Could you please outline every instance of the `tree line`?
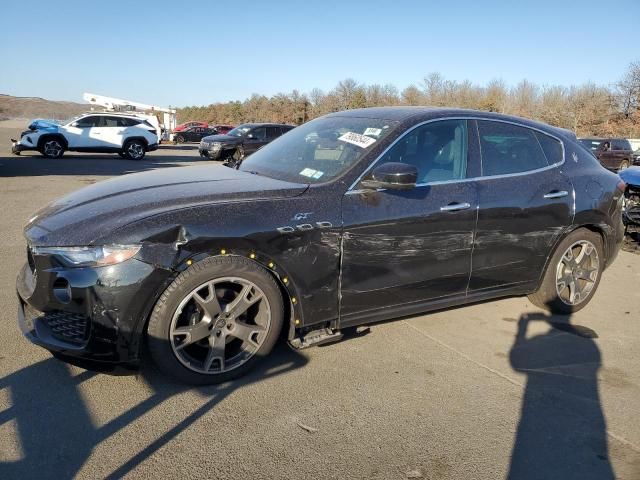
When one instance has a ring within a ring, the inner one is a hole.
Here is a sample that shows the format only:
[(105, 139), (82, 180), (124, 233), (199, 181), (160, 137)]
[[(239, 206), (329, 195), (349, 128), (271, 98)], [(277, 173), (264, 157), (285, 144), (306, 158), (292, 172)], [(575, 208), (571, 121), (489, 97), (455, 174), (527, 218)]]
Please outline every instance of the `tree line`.
[(613, 85), (605, 86), (588, 83), (577, 86), (539, 86), (525, 79), (514, 86), (508, 86), (501, 80), (494, 80), (483, 86), (475, 84), (467, 80), (461, 82), (445, 79), (440, 73), (430, 73), (419, 84), (413, 84), (400, 91), (394, 85), (362, 84), (350, 78), (341, 81), (331, 90), (326, 92), (316, 88), (307, 93), (302, 93), (297, 90), (287, 93), (279, 93), (270, 97), (256, 93), (246, 100), (212, 104), (207, 106), (190, 106), (178, 110), (178, 118), (180, 122), (195, 120), (217, 123), (272, 122), (299, 124), (328, 113), (348, 109), (377, 106), (418, 105), (465, 108), (510, 114), (529, 118), (574, 131), (579, 136), (617, 136), (629, 138), (640, 138), (640, 60), (630, 64), (622, 78)]

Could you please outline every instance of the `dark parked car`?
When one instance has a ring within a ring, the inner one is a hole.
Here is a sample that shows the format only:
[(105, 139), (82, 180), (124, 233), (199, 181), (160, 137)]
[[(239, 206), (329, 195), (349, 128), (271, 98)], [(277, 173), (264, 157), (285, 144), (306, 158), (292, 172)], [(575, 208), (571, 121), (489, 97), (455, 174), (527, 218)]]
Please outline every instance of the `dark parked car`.
[(176, 126), (174, 130), (172, 131), (176, 132), (180, 132), (185, 130), (188, 128), (195, 127), (208, 128), (209, 125), (205, 122), (193, 121), (189, 122), (187, 122)]
[(627, 227), (631, 226), (635, 228), (640, 227), (640, 167), (632, 167), (620, 172), (620, 176), (626, 185), (625, 196), (625, 205), (623, 218), (624, 222)]
[(633, 151), (630, 143), (627, 139), (615, 138), (582, 138), (579, 141), (592, 152), (605, 168), (612, 170), (622, 170), (634, 164)]
[(208, 136), (202, 139), (199, 149), (200, 155), (215, 160), (223, 160), (231, 157), (235, 162), (239, 162), (245, 157), (251, 154), (295, 127), (289, 125), (264, 123), (246, 123), (238, 126), (224, 135), (218, 135)]
[(174, 133), (173, 138), (174, 142), (177, 144), (188, 142), (199, 142), (205, 137), (218, 134), (219, 132), (214, 128), (205, 128), (198, 126), (189, 127), (179, 132)]
[(199, 166), (163, 169), (113, 178), (72, 193), (43, 209), (26, 224), (27, 261), (18, 276), (19, 324), (27, 337), (67, 361), (106, 368), (119, 364), (136, 365), (147, 350), (162, 370), (192, 384), (214, 383), (239, 376), (270, 352), (283, 328), (292, 347), (299, 348), (338, 340), (343, 328), (510, 295), (527, 295), (536, 305), (564, 315), (582, 309), (593, 297), (604, 271), (616, 258), (624, 233), (622, 218), (624, 182), (601, 166), (570, 132), (520, 118), (477, 111), (396, 107), (337, 112), (303, 124), (244, 160), (237, 169)]

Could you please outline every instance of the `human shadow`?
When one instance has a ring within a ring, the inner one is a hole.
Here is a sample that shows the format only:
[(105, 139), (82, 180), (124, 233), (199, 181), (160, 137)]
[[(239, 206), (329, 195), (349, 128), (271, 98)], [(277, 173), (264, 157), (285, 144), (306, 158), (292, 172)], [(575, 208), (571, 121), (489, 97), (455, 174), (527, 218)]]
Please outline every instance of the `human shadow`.
[(262, 359), (254, 370), (241, 378), (217, 386), (191, 387), (175, 383), (150, 366), (145, 366), (140, 373), (145, 382), (144, 388), (150, 387), (152, 392), (146, 399), (103, 425), (97, 425), (80, 389), (81, 384), (99, 373), (87, 371), (74, 375), (71, 366), (52, 358), (31, 365), (0, 380), (0, 390), (7, 389), (12, 406), (0, 413), (0, 425), (11, 421), (15, 422), (23, 455), (20, 460), (11, 462), (0, 462), (0, 479), (20, 478), (57, 479), (74, 477), (86, 462), (95, 447), (133, 422), (148, 414), (155, 408), (171, 397), (195, 388), (205, 400), (203, 404), (192, 411), (182, 414), (175, 412), (176, 424), (112, 471), (106, 478), (121, 478), (125, 476), (150, 456), (192, 425), (229, 395), (240, 388), (302, 368), (307, 362), (306, 357), (288, 348), (281, 342), (268, 357)]
[[(604, 480), (615, 478), (609, 457), (606, 426), (599, 395), (597, 374), (601, 364), (601, 356), (594, 339), (598, 335), (589, 328), (570, 324), (568, 316), (550, 316), (540, 313), (528, 313), (521, 316), (518, 322), (518, 330), (510, 355), (511, 366), (515, 370), (527, 375), (526, 387), (522, 403), (521, 415), (513, 448), (508, 478), (513, 480), (546, 479), (593, 479)], [(527, 337), (527, 329), (532, 322), (546, 322), (551, 328), (543, 334)]]

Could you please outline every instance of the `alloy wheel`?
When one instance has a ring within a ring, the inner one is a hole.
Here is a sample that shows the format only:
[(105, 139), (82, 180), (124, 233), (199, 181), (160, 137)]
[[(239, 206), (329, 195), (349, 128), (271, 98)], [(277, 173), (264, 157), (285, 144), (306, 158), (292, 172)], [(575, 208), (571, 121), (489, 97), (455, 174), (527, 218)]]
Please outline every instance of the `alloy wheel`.
[(187, 368), (201, 374), (220, 374), (237, 368), (248, 361), (257, 352), (267, 336), (271, 321), (271, 310), (266, 295), (258, 286), (248, 280), (231, 277), (225, 277), (211, 280), (194, 289), (181, 301), (172, 318), (169, 334), (172, 349), (177, 359)]
[(143, 146), (139, 143), (137, 142), (133, 142), (128, 145), (127, 150), (128, 153), (131, 159), (138, 159), (142, 157), (144, 154), (144, 150)]
[(556, 289), (558, 296), (565, 304), (574, 306), (579, 304), (586, 300), (590, 295), (598, 279), (600, 266), (597, 248), (590, 242), (585, 240), (581, 240), (571, 245), (565, 252), (558, 263), (556, 274)]
[(62, 153), (63, 149), (62, 145), (56, 140), (51, 140), (44, 143), (43, 150), (45, 155), (49, 157), (58, 157)]

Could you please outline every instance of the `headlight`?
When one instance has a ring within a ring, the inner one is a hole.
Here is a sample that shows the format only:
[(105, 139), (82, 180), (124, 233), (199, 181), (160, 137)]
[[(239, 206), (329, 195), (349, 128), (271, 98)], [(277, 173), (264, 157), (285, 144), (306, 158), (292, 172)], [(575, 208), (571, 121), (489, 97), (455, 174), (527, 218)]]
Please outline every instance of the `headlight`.
[(213, 150), (218, 150), (220, 149), (222, 145), (221, 142), (212, 142), (210, 145)]
[(87, 247), (34, 247), (32, 251), (36, 255), (53, 255), (58, 257), (72, 266), (102, 266), (111, 265), (123, 262), (133, 257), (140, 249), (141, 245), (107, 245), (109, 246)]

